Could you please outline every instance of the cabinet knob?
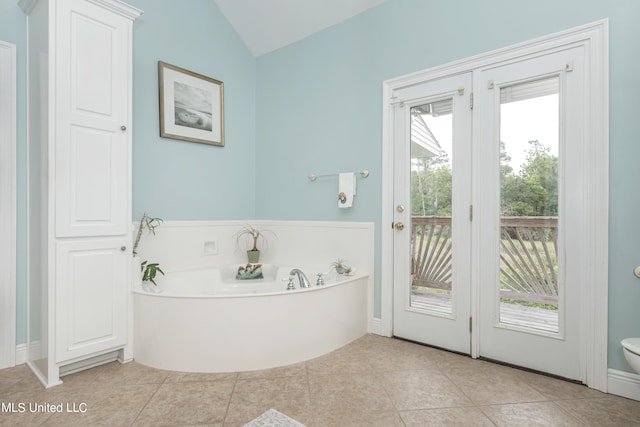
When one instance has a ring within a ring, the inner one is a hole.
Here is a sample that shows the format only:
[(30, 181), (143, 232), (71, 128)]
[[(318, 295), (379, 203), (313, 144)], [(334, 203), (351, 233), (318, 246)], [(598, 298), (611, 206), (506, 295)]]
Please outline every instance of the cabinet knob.
[(126, 246), (123, 246), (119, 249), (122, 251), (126, 251)]
[(123, 131), (126, 131), (127, 127), (124, 125), (123, 125), (119, 128)]

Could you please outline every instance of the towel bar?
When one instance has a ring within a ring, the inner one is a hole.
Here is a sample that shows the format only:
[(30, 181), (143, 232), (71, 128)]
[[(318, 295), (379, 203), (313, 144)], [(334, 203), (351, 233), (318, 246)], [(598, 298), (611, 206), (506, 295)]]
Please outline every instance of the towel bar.
[[(324, 174), (318, 175), (314, 173), (311, 173), (308, 177), (308, 178), (311, 182), (315, 182), (318, 178), (334, 176), (338, 176), (340, 174), (336, 173), (328, 174)], [(369, 171), (365, 169), (359, 172), (359, 173), (362, 178), (367, 178), (369, 175)]]

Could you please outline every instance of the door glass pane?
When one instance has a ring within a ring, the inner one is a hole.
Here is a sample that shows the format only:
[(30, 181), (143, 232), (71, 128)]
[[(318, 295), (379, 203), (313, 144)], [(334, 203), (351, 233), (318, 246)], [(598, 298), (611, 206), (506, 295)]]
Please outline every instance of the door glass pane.
[(559, 203), (558, 186), (559, 120), (559, 77), (554, 77), (501, 88), (500, 93), (500, 237), (500, 322), (547, 332), (558, 332), (558, 293), (559, 281), (557, 253), (558, 209)]
[(411, 108), (411, 258), (411, 308), (445, 314), (452, 314), (452, 185), (453, 99), (450, 98), (428, 103)]

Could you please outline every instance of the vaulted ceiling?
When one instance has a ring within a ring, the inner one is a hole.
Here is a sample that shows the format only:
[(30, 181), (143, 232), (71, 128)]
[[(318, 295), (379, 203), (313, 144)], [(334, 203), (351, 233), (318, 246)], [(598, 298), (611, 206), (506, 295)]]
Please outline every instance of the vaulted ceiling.
[(215, 0), (220, 9), (252, 53), (256, 57), (272, 51), (302, 39), (315, 33), (361, 13), (370, 8), (383, 3), (388, 0)]

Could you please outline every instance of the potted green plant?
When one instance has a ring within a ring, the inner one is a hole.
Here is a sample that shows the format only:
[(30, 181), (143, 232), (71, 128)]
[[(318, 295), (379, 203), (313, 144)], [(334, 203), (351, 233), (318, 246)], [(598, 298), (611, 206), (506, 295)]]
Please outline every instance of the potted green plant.
[(238, 243), (244, 236), (252, 245), (251, 249), (247, 249), (247, 256), (249, 264), (254, 264), (259, 262), (260, 255), (260, 251), (258, 248), (258, 242), (261, 241), (266, 247), (267, 241), (265, 237), (265, 233), (270, 233), (275, 237), (274, 233), (268, 230), (263, 229), (259, 227), (246, 224), (236, 233), (236, 242)]
[(143, 231), (145, 228), (149, 231), (147, 232), (155, 235), (155, 230), (158, 226), (162, 224), (163, 220), (161, 218), (151, 217), (145, 212), (144, 212), (139, 224), (137, 233), (133, 248), (133, 256), (136, 257), (137, 255), (137, 249), (142, 236)]
[(141, 262), (141, 270), (143, 273), (142, 282), (151, 282), (155, 287), (158, 284), (155, 282), (155, 278), (158, 272), (164, 275), (164, 272), (160, 268), (158, 263), (147, 263), (147, 261)]
[(146, 229), (149, 234), (155, 235), (155, 229), (162, 224), (163, 220), (160, 218), (150, 216), (144, 211), (139, 223), (135, 241), (133, 246), (134, 268), (134, 286), (146, 282), (150, 282), (157, 286), (155, 279), (158, 272), (164, 275), (164, 272), (159, 267), (159, 263), (148, 263), (148, 261), (141, 262), (141, 259), (138, 257), (137, 250), (143, 234), (143, 230)]
[(339, 275), (348, 275), (352, 272), (352, 268), (349, 266), (345, 264), (345, 260), (338, 258), (337, 261), (333, 262), (331, 265), (336, 271)]

